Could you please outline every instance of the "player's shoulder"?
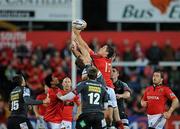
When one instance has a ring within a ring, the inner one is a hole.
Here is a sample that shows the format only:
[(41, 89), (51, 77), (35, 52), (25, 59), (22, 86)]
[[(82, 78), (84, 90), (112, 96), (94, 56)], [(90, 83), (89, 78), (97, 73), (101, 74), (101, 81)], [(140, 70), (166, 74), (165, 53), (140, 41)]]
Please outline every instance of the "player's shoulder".
[(87, 81), (88, 80), (85, 80), (78, 82), (77, 86), (85, 85)]
[(153, 85), (150, 85), (145, 88), (146, 91), (152, 89), (153, 89)]
[(36, 99), (38, 100), (42, 100), (42, 99), (46, 98), (47, 95), (44, 93), (37, 95)]
[(171, 87), (167, 85), (162, 85), (161, 88), (165, 90), (171, 90)]

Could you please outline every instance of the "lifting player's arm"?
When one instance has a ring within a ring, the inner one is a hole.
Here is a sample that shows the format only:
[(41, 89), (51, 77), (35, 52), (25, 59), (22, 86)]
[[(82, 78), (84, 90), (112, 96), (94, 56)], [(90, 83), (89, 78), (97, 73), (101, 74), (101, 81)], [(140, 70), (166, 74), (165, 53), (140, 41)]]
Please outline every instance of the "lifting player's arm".
[(74, 55), (76, 58), (81, 56), (81, 54), (77, 49), (76, 44), (73, 40), (72, 42), (73, 42), (71, 45), (71, 50)]
[(91, 50), (87, 44), (82, 38), (80, 34), (81, 31), (74, 28), (72, 30), (75, 36), (75, 39), (79, 42), (79, 46), (80, 45), (84, 48), (89, 52), (91, 51)]
[(82, 47), (78, 41), (79, 40), (74, 39), (76, 40), (74, 40), (80, 52), (81, 56), (81, 58), (84, 64), (87, 65), (91, 64), (91, 60), (92, 62), (90, 55), (88, 51)]
[(42, 101), (43, 100), (35, 100), (30, 97), (30, 90), (28, 88), (24, 88), (23, 95), (24, 102), (29, 105), (36, 105), (48, 103), (50, 102), (49, 98), (46, 98), (46, 99)]

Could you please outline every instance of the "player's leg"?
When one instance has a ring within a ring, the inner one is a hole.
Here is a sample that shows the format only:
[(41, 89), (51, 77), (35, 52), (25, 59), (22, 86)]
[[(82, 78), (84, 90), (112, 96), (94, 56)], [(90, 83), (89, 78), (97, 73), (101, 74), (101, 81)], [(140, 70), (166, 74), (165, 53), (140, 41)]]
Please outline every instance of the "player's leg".
[(60, 129), (61, 127), (61, 123), (58, 123), (48, 122), (50, 126), (51, 129)]
[(112, 96), (112, 92), (111, 94), (112, 90), (112, 89), (108, 87), (107, 88), (107, 92), (109, 96), (108, 105), (108, 111), (107, 109), (104, 113), (106, 121), (108, 127), (111, 127), (112, 126), (113, 118), (113, 109)]
[(24, 128), (33, 129), (33, 128), (30, 122), (27, 118), (21, 117), (9, 117), (8, 119), (7, 128), (10, 129), (18, 129), (22, 128), (23, 129)]
[(114, 89), (110, 88), (111, 99), (110, 97), (112, 104), (113, 110), (113, 114), (112, 112), (115, 123), (116, 128), (124, 129), (123, 126), (122, 122), (119, 115), (119, 110), (117, 104), (116, 93), (115, 95)]
[(81, 114), (78, 118), (76, 122), (76, 129), (91, 129), (89, 122), (89, 117), (92, 117), (85, 114)]
[(124, 113), (126, 112), (120, 112), (120, 117), (124, 127), (124, 129), (129, 129), (129, 123), (128, 116)]
[(93, 113), (91, 114), (92, 118), (91, 121), (92, 129), (106, 129), (107, 127), (106, 122), (104, 116), (105, 115), (101, 112), (97, 112), (99, 113)]
[(154, 129), (152, 128), (159, 129), (163, 129), (164, 126), (166, 122), (166, 119), (164, 118), (162, 114), (157, 114), (155, 115), (147, 115), (148, 117), (148, 127)]
[(72, 129), (72, 122), (64, 120), (61, 122), (61, 129), (63, 128), (68, 129)]

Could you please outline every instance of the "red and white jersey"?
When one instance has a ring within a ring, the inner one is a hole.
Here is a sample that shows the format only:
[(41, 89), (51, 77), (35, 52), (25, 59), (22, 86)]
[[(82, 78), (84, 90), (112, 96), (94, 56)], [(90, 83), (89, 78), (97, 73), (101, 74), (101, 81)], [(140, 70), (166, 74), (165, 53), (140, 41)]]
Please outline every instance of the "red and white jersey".
[(63, 120), (72, 122), (73, 118), (73, 108), (75, 103), (78, 107), (80, 104), (79, 98), (77, 95), (74, 99), (65, 101), (64, 104), (63, 113), (62, 111)]
[[(38, 113), (42, 116), (44, 116), (45, 112), (46, 114), (46, 109), (47, 107), (43, 104), (39, 105), (37, 105), (38, 109)], [(47, 95), (44, 93), (40, 94), (36, 97), (36, 100), (42, 100), (46, 99)]]
[(173, 93), (169, 87), (165, 86), (161, 85), (163, 86), (155, 86), (157, 87), (151, 86), (147, 87), (144, 94), (143, 99), (145, 102), (146, 100), (148, 104), (147, 107), (147, 114), (151, 115), (160, 114), (164, 113), (165, 111), (165, 106), (168, 99), (172, 100), (177, 97), (175, 95), (174, 93)]
[(61, 101), (61, 100), (57, 98), (57, 93), (59, 93), (63, 94), (64, 92), (65, 91), (58, 89), (60, 88), (55, 87), (57, 88), (49, 88), (48, 93), (50, 99), (50, 103), (48, 105), (46, 109), (46, 112), (44, 116), (45, 121), (50, 122), (56, 123), (60, 123), (62, 120), (62, 113), (64, 105), (63, 101)]
[(112, 82), (111, 78), (111, 74), (112, 60), (107, 58), (105, 58), (95, 53), (91, 50), (90, 53), (90, 55), (93, 61), (93, 63), (102, 74), (107, 86), (113, 88), (114, 88), (113, 82)]

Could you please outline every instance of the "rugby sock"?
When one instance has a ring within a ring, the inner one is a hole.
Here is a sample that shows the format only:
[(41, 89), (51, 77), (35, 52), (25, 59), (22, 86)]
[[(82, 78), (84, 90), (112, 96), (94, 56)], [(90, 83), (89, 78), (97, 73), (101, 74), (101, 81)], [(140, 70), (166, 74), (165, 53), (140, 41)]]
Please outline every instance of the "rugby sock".
[(120, 129), (124, 129), (124, 125), (123, 125), (122, 121), (119, 121), (115, 122), (115, 124), (116, 128)]

